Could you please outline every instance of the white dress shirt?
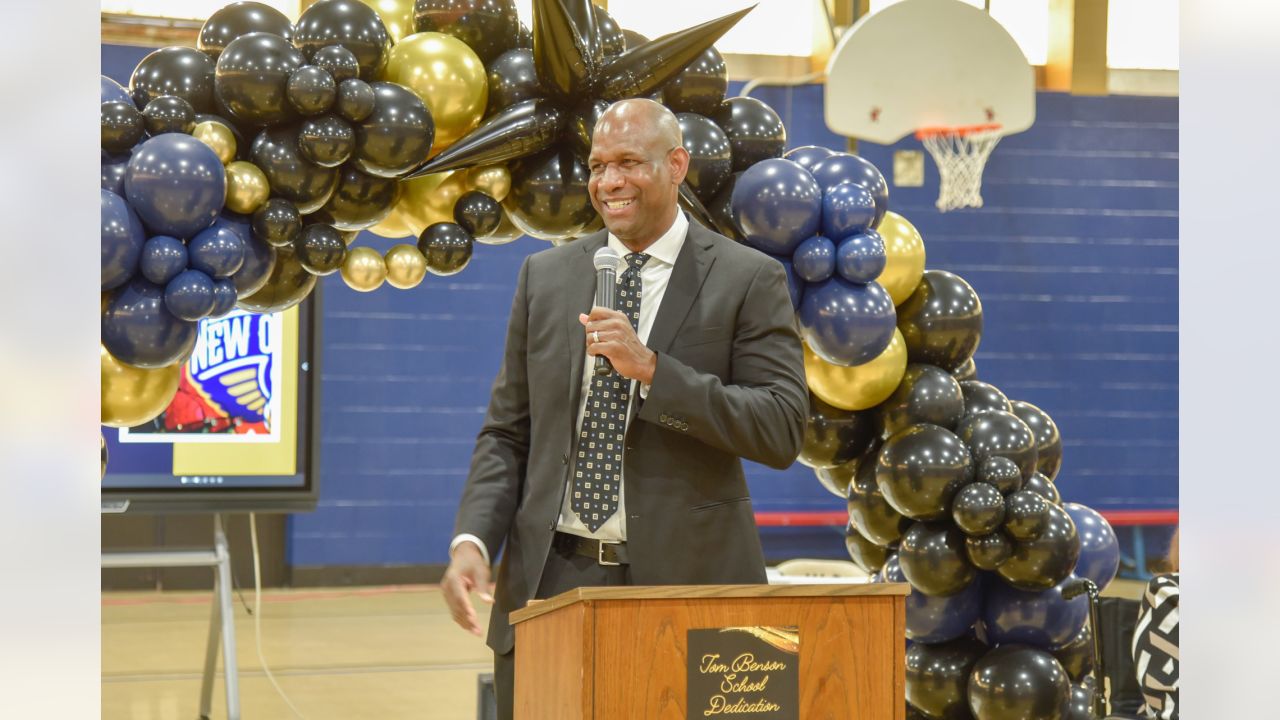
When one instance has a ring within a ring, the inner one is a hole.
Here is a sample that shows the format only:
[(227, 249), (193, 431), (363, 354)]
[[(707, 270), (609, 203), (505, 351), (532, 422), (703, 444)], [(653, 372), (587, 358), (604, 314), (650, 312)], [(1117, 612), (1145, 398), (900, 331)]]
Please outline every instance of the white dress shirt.
[[(671, 276), (674, 265), (687, 235), (689, 221), (683, 212), (677, 211), (675, 220), (670, 228), (644, 251), (650, 258), (640, 270), (642, 290), (637, 332), (639, 341), (646, 344)], [(617, 510), (595, 534), (591, 532), (572, 509), (569, 493), (565, 491), (557, 527), (562, 532), (609, 541), (622, 541), (626, 539), (624, 478), (620, 470), (619, 483), (619, 505)], [(595, 357), (587, 354), (584, 360), (580, 400), (575, 428), (580, 428), (586, 406), (594, 370)], [(452, 539), (450, 553), (463, 541), (475, 542), (486, 562), (492, 563), (488, 551), (481, 539), (471, 534), (463, 533)], [(607, 242), (624, 260), (632, 251), (610, 232)], [(632, 380), (627, 416), (630, 417), (630, 403), (635, 396), (637, 382)], [(648, 385), (639, 388), (641, 398), (647, 397)], [(585, 333), (582, 339), (585, 346)]]

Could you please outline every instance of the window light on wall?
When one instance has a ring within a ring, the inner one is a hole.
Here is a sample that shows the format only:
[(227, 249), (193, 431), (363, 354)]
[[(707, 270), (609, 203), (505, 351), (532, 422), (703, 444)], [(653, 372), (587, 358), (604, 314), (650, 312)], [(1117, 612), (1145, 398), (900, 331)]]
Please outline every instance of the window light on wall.
[[(231, 0), (101, 0), (100, 5), (102, 13), (179, 19), (205, 20), (216, 11), (229, 4)], [(300, 0), (256, 0), (280, 11), (291, 19), (296, 19), (300, 13)]]
[(1154, 69), (1175, 70), (1179, 68), (1179, 0), (1109, 0), (1108, 10), (1107, 62), (1109, 67), (1124, 69)]
[[(1050, 14), (1049, 0), (990, 0), (989, 14), (1005, 28), (1018, 44), (1031, 65), (1043, 65), (1047, 62)], [(874, 13), (901, 0), (871, 0), (870, 12)], [(977, 8), (984, 8), (988, 4), (983, 0), (961, 0)]]
[[(722, 38), (715, 45), (722, 53), (810, 57), (815, 51), (815, 27), (826, 20), (820, 17), (818, 0), (760, 0), (759, 4)], [(696, 25), (748, 7), (753, 0), (610, 0), (608, 10), (621, 26), (651, 38)]]

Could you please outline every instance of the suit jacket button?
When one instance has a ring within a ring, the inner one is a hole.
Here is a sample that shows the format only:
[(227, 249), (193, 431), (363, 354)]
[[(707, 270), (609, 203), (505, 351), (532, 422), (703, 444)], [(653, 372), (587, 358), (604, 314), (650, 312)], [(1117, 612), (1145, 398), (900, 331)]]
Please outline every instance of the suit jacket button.
[(669, 422), (668, 421), (668, 417), (666, 414), (662, 414), (661, 416), (660, 414), (660, 422), (665, 423)]
[(562, 464), (567, 465), (568, 459), (568, 455), (566, 454), (562, 454)]

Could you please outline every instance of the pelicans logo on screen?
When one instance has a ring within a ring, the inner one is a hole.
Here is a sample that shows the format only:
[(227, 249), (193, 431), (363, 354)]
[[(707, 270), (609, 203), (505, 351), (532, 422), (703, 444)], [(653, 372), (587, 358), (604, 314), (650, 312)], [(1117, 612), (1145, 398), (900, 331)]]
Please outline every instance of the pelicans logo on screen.
[(186, 378), (206, 408), (206, 415), (225, 419), (233, 431), (240, 426), (245, 430), (266, 432), (271, 423), (270, 412), (273, 391), (272, 364), (274, 346), (279, 340), (279, 314), (253, 315), (236, 309), (228, 316), (214, 320), (203, 319), (195, 348), (186, 369)]

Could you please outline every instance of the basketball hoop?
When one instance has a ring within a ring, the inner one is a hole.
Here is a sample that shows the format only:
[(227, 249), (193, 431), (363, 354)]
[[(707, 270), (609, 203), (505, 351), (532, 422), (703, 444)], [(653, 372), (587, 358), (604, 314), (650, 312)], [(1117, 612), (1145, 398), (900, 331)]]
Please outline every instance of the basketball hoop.
[(936, 205), (941, 212), (968, 207), (982, 207), (981, 186), (982, 175), (987, 159), (1002, 136), (1000, 124), (986, 124), (969, 126), (920, 128), (915, 134), (932, 156), (939, 169), (940, 189)]

